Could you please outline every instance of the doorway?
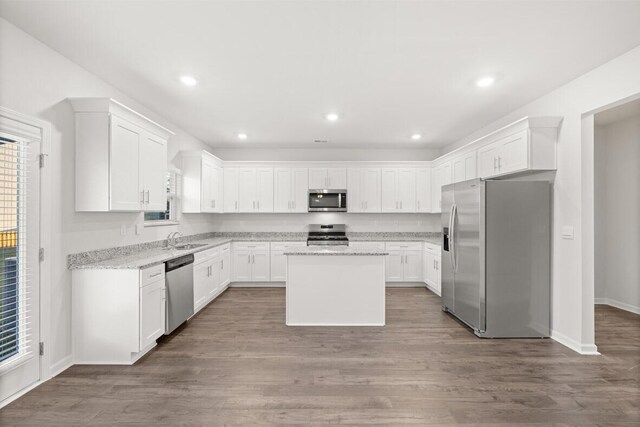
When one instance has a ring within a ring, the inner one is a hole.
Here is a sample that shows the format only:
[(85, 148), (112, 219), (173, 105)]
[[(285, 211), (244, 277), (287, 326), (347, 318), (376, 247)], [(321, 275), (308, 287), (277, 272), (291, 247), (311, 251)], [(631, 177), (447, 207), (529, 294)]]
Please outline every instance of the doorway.
[(0, 408), (20, 392), (35, 385), (42, 379), (40, 351), (41, 285), (40, 263), (41, 229), (40, 155), (42, 151), (42, 131), (23, 122), (10, 119), (3, 108), (0, 115)]
[(632, 333), (640, 334), (640, 241), (640, 98), (594, 114), (594, 264), (595, 335), (596, 343), (601, 352), (606, 352), (607, 336), (599, 332), (612, 322), (618, 324), (620, 328), (628, 327), (627, 334)]

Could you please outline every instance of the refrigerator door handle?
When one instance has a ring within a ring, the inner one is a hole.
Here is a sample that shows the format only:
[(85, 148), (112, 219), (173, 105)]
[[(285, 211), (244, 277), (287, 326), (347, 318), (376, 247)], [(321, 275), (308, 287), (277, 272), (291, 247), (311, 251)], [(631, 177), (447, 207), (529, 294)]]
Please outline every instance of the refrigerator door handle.
[(455, 226), (457, 214), (457, 205), (453, 204), (451, 208), (450, 216), (449, 231), (449, 252), (452, 268), (455, 273), (457, 269), (456, 260), (456, 247), (455, 233), (456, 231)]

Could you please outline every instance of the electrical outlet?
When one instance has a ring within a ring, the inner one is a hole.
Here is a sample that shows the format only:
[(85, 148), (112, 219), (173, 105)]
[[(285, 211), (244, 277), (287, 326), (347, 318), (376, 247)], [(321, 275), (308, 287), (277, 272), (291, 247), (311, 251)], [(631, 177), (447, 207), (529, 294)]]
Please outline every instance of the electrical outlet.
[(126, 236), (127, 232), (127, 228), (126, 225), (121, 225), (120, 230), (121, 237), (122, 236)]

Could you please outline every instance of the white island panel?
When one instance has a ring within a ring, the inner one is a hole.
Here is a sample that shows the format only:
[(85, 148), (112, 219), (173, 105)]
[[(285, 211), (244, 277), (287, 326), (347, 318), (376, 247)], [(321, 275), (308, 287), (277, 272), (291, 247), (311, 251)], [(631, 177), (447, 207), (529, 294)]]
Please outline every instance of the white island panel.
[(385, 258), (383, 253), (374, 255), (287, 255), (286, 312), (286, 324), (290, 326), (385, 326)]

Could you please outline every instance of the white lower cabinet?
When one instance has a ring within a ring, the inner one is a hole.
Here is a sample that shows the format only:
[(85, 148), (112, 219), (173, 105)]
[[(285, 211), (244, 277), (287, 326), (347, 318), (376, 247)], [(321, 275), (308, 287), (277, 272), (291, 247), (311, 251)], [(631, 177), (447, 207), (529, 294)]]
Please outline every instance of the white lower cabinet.
[(230, 281), (230, 243), (217, 247), (200, 252), (194, 254), (194, 313), (196, 313), (219, 295), (226, 287)]
[(246, 242), (233, 243), (233, 282), (265, 282), (270, 281), (270, 257), (269, 242), (263, 242), (249, 243)]
[(386, 249), (389, 253), (386, 259), (386, 282), (419, 282), (423, 281), (423, 251), (421, 242), (390, 242), (386, 244)]
[(424, 280), (428, 288), (438, 295), (441, 296), (441, 251), (440, 246), (429, 243), (425, 243), (424, 260)]
[(270, 281), (275, 282), (282, 282), (286, 281), (286, 255), (283, 254), (288, 248), (295, 247), (301, 247), (306, 246), (306, 242), (272, 242), (270, 246), (270, 263), (271, 267), (270, 272)]
[(155, 346), (156, 339), (163, 335), (165, 330), (165, 282), (164, 263), (143, 270), (131, 269), (80, 269), (72, 271), (72, 319), (74, 364), (132, 364)]

